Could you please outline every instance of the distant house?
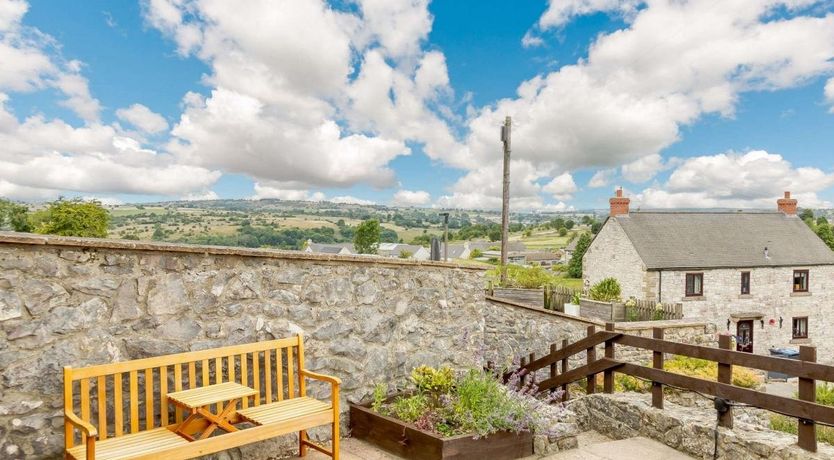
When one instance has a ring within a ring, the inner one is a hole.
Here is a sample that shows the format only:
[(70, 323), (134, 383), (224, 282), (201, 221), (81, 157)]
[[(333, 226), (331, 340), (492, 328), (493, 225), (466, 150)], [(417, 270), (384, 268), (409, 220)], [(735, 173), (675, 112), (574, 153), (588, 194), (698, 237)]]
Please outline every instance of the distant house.
[(834, 343), (830, 340), (834, 326), (834, 252), (796, 215), (797, 201), (787, 192), (777, 203), (778, 212), (629, 212), (629, 199), (619, 190), (611, 202), (610, 214), (582, 260), (586, 287), (608, 277), (615, 277), (621, 284), (623, 298), (632, 297), (670, 303), (683, 303), (684, 316), (704, 318), (717, 325), (719, 331), (728, 331), (736, 336), (738, 351), (767, 353), (768, 349), (814, 343), (818, 346), (821, 361), (834, 362)]
[[(397, 243), (380, 243), (378, 250), (378, 254), (383, 257), (400, 258), (405, 258), (417, 260), (428, 260), (430, 257), (430, 250), (422, 246)], [(408, 257), (403, 257), (403, 253), (407, 253)]]
[[(525, 265), (527, 262), (526, 256), (526, 252), (522, 251), (508, 251), (508, 258), (507, 263), (517, 265)], [(501, 251), (489, 250), (483, 252), (483, 257), (490, 259), (496, 259), (500, 261), (501, 257)]]
[(569, 263), (572, 258), (574, 253), (575, 253), (579, 238), (578, 234), (577, 236), (573, 238), (563, 250), (564, 252), (564, 262)]
[(315, 243), (308, 239), (304, 252), (311, 253), (345, 255), (355, 254), (354, 253), (353, 245), (349, 243), (343, 243), (339, 244), (335, 243), (331, 244), (327, 244)]
[[(470, 258), (471, 254), (471, 247), (469, 241), (466, 241), (462, 244), (448, 244), (448, 260), (459, 259), (466, 259)], [(443, 250), (443, 246), (441, 243), (441, 255)]]
[(560, 255), (556, 253), (543, 251), (528, 251), (524, 253), (525, 257), (525, 260), (528, 265), (537, 264), (546, 267), (552, 266), (560, 261)]

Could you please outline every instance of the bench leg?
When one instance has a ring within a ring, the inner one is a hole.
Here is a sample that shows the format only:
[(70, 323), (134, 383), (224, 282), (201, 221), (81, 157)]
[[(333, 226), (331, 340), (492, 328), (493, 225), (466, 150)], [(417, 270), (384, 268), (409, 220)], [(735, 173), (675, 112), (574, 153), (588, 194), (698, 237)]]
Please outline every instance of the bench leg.
[(339, 452), (340, 448), (339, 445), (340, 441), (339, 426), (338, 417), (336, 422), (332, 423), (332, 441), (331, 445), (332, 457), (333, 460), (339, 460)]
[(305, 457), (307, 453), (307, 447), (306, 442), (309, 439), (306, 430), (300, 430), (299, 433), (299, 457)]

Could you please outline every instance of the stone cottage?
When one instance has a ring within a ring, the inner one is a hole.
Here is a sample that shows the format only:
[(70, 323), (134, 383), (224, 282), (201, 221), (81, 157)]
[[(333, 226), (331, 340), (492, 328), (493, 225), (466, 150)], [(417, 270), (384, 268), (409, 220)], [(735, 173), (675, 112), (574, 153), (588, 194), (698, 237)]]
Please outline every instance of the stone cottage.
[(582, 260), (586, 287), (608, 277), (614, 277), (621, 283), (623, 299), (631, 297), (665, 303), (683, 303), (684, 317), (703, 318), (715, 323), (719, 331), (728, 331), (736, 336), (738, 350), (766, 354), (773, 348), (797, 348), (801, 343), (818, 345), (818, 360), (826, 362), (834, 362), (834, 258), (834, 254), (796, 214), (798, 202), (787, 192), (777, 203), (777, 212), (734, 212), (630, 211), (629, 200), (619, 189), (610, 201), (610, 214)]

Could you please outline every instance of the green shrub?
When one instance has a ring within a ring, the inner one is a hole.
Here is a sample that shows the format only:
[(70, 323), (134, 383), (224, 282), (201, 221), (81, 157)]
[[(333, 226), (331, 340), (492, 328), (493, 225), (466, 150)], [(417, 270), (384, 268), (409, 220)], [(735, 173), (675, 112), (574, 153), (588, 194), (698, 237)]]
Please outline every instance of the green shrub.
[[(717, 381), (718, 369), (716, 362), (702, 359), (680, 356), (676, 356), (672, 359), (664, 362), (664, 370), (675, 373), (708, 380)], [(738, 366), (734, 366), (732, 374), (732, 384), (738, 386), (745, 388), (758, 388), (762, 383), (762, 376), (748, 368)]]
[[(516, 265), (506, 265), (508, 284), (506, 287), (511, 287), (533, 289), (541, 288), (545, 285), (557, 282), (558, 276), (540, 266), (527, 267)], [(500, 266), (487, 272), (488, 277), (496, 282), (496, 285), (500, 280), (500, 272), (501, 268)]]
[(475, 248), (477, 249), (472, 249), (470, 252), (469, 258), (471, 259), (475, 259), (480, 257), (483, 255), (483, 251), (479, 249)]
[(643, 393), (648, 392), (651, 388), (651, 384), (648, 382), (626, 374), (615, 373), (614, 385), (615, 387), (615, 392), (620, 392), (625, 391)]
[(451, 390), (454, 383), (454, 374), (451, 368), (445, 367), (437, 369), (423, 365), (414, 369), (411, 374), (411, 379), (419, 391), (434, 394), (443, 394), (447, 393)]
[(602, 280), (590, 288), (590, 295), (593, 300), (608, 302), (621, 300), (621, 288), (619, 282), (614, 278), (610, 277)]
[(580, 303), (580, 298), (581, 300), (580, 294), (577, 292), (571, 296), (571, 303), (577, 305)]
[[(770, 428), (773, 430), (796, 435), (798, 434), (798, 419), (778, 414), (772, 414), (770, 417)], [(821, 425), (816, 425), (816, 437), (818, 441), (833, 445), (834, 445), (834, 428)]]
[(834, 384), (830, 384), (825, 382), (818, 382), (816, 389), (816, 403), (829, 406), (834, 406)]
[(429, 397), (419, 393), (411, 396), (401, 396), (396, 398), (393, 402), (390, 407), (391, 412), (398, 418), (407, 422), (412, 423), (419, 419), (429, 408)]
[(380, 384), (375, 385), (373, 393), (373, 399), (371, 405), (371, 409), (376, 412), (384, 414), (383, 409), (383, 405), (387, 397), (387, 393), (388, 389), (387, 385), (383, 383), (378, 383)]

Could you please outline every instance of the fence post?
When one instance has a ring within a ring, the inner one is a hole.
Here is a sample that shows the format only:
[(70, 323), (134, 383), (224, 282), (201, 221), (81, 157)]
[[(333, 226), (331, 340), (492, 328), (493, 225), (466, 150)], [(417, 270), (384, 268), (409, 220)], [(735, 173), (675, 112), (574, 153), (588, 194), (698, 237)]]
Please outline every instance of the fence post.
[[(531, 371), (530, 374), (530, 383), (532, 384), (536, 384), (535, 371)], [(533, 361), (535, 361), (535, 353), (531, 352), (529, 355), (529, 359), (528, 363), (532, 364)]]
[[(613, 370), (609, 369), (604, 371), (604, 393), (613, 393), (614, 389), (614, 374)], [(611, 340), (606, 341), (604, 350), (606, 358), (611, 359), (615, 358), (614, 342)], [(605, 330), (609, 332), (614, 332), (615, 325), (612, 321), (608, 323), (606, 323)]]
[(519, 366), (520, 372), (520, 384), (522, 387), (525, 385), (527, 378), (527, 373), (528, 372), (520, 370), (527, 364), (525, 357), (521, 357), (523, 358), (520, 358), (520, 368)]
[(552, 309), (552, 301), (553, 297), (551, 285), (545, 284), (543, 290), (543, 308), (547, 310)]
[[(813, 420), (802, 419), (798, 419), (798, 444), (800, 448), (812, 452), (817, 452), (816, 431), (816, 427)], [(798, 385), (798, 398), (805, 401), (816, 402), (816, 384), (814, 379), (809, 379), (800, 377)], [(816, 347), (812, 346), (800, 346), (799, 357), (800, 361), (812, 362), (816, 362)]]
[[(659, 409), (663, 409), (664, 405), (663, 394), (663, 387), (661, 383), (656, 382), (652, 382), (652, 406)], [(662, 352), (657, 351), (653, 351), (653, 368), (662, 370), (664, 366), (664, 356)], [(663, 340), (664, 336), (664, 328), (655, 327), (653, 330), (653, 339)]]
[[(732, 365), (719, 362), (718, 365), (718, 372), (717, 381), (721, 383), (732, 384)], [(718, 414), (718, 424), (720, 426), (732, 429), (733, 427), (733, 412), (732, 407), (728, 407), (726, 412)], [(721, 349), (728, 350), (731, 348), (731, 336), (723, 334), (719, 336), (719, 346)]]
[[(566, 356), (562, 359), (561, 366), (561, 373), (564, 375), (568, 370), (568, 357)], [(565, 402), (569, 400), (569, 396), (568, 387), (567, 383), (562, 385), (563, 397), (563, 401)], [(562, 342), (562, 349), (567, 348), (569, 343), (568, 339), (566, 337)]]
[[(586, 381), (586, 394), (595, 394), (595, 388), (596, 374), (588, 374)], [(587, 364), (591, 364), (592, 362), (596, 360), (596, 352), (595, 347), (592, 346), (586, 350), (586, 360)], [(595, 334), (596, 330), (595, 325), (591, 325), (587, 327), (587, 336), (589, 337)]]

